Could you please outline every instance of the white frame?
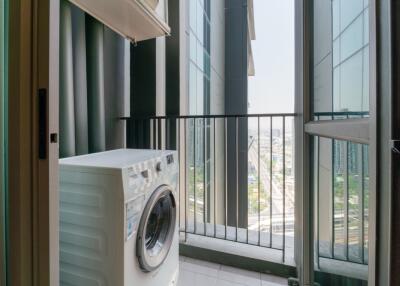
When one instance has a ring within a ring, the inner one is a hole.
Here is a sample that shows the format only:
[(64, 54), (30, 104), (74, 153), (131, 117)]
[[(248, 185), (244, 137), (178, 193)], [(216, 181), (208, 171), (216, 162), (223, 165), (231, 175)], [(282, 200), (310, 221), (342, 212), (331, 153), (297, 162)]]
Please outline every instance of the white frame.
[[(9, 246), (12, 252), (8, 262), (9, 280), (12, 285), (59, 285), (58, 192), (58, 142), (50, 142), (50, 134), (58, 134), (58, 88), (59, 0), (12, 0), (9, 4), (10, 34), (19, 36), (10, 37), (9, 62), (11, 63), (9, 73), (9, 94), (14, 94), (9, 99), (9, 229)], [(47, 125), (45, 130), (47, 155), (46, 159), (40, 160), (38, 154), (38, 89), (47, 89)]]
[(296, 2), (295, 36), (296, 40), (296, 111), (297, 115), (296, 132), (296, 189), (297, 193), (296, 202), (297, 211), (296, 216), (298, 221), (296, 262), (297, 262), (301, 285), (314, 285), (314, 256), (313, 219), (314, 215), (312, 195), (310, 181), (311, 136), (315, 135), (325, 137), (350, 141), (369, 145), (370, 167), (370, 182), (369, 235), (369, 264), (368, 281), (369, 285), (375, 285), (377, 273), (376, 259), (378, 254), (376, 250), (377, 226), (377, 197), (376, 188), (377, 166), (377, 73), (376, 24), (376, 0), (370, 0), (370, 117), (362, 119), (334, 120), (316, 122), (311, 120), (311, 90), (313, 81), (310, 68), (312, 53), (312, 18), (313, 12), (312, 1), (301, 0)]

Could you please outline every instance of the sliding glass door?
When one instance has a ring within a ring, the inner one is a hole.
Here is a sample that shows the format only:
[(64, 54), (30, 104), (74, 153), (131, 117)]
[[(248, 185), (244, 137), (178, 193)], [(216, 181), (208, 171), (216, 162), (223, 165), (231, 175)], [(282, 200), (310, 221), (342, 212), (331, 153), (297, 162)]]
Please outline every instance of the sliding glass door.
[(7, 12), (7, 0), (0, 2), (0, 285), (5, 285), (6, 273), (6, 234), (5, 236), (6, 226), (5, 214), (6, 212), (6, 172), (7, 174), (6, 168), (7, 128), (7, 74)]
[(373, 232), (375, 212), (375, 187), (375, 170), (373, 154), (375, 154), (375, 136), (372, 128), (375, 117), (374, 109), (375, 95), (370, 86), (376, 80), (371, 76), (374, 65), (374, 58), (370, 56), (374, 51), (373, 41), (374, 35), (370, 23), (374, 16), (373, 1), (363, 0), (314, 0), (311, 8), (312, 22), (311, 26), (310, 91), (310, 120), (305, 126), (305, 132), (309, 135), (310, 165), (310, 195), (312, 202), (312, 239), (314, 281), (324, 285), (367, 285), (373, 269), (369, 269), (369, 261), (374, 248), (370, 243), (373, 239)]

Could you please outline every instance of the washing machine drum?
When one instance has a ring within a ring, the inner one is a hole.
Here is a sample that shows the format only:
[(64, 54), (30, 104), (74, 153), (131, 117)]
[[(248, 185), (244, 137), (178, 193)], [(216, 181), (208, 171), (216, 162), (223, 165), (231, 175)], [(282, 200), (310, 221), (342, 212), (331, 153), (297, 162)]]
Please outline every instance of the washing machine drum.
[(174, 236), (176, 224), (176, 217), (177, 213), (176, 206), (176, 202), (171, 188), (167, 186), (160, 186), (151, 196), (143, 212), (138, 230), (137, 237), (136, 253), (142, 270), (146, 272), (150, 272), (156, 270), (164, 261), (168, 255)]

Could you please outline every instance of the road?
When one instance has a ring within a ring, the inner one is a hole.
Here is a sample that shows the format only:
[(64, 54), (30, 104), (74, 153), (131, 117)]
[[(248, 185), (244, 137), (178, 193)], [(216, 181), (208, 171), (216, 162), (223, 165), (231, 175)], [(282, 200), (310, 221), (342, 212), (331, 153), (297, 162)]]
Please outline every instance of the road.
[[(272, 202), (273, 224), (280, 224), (283, 219), (283, 187), (277, 184), (276, 180), (272, 180)], [(269, 196), (270, 188), (270, 167), (265, 160), (260, 159), (260, 181), (264, 187), (263, 191)], [(253, 144), (250, 149), (248, 155), (249, 160), (255, 168), (257, 173), (259, 168), (258, 163), (257, 144)], [(288, 212), (288, 206), (293, 205), (294, 199), (294, 194), (291, 192), (286, 192), (286, 198), (285, 203), (286, 207), (285, 211)], [(263, 220), (266, 220), (269, 216), (270, 208), (265, 208), (267, 209), (262, 210), (260, 214), (262, 218), (260, 223), (263, 225), (269, 225), (269, 222), (263, 223)], [(257, 224), (258, 220), (257, 216), (250, 219), (250, 225)], [(291, 220), (291, 219), (287, 217), (287, 220)]]

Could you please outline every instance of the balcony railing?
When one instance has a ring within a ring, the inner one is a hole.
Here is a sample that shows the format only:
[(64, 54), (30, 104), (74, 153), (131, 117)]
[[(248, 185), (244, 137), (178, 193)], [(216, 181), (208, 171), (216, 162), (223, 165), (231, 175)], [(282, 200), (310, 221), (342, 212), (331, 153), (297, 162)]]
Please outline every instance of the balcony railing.
[(277, 250), (281, 252), (282, 262), (288, 257), (293, 257), (294, 227), (294, 113), (284, 114), (223, 115), (151, 117), (133, 118), (128, 119), (128, 137), (129, 147), (178, 150), (180, 165), (180, 230), (186, 240), (188, 235), (198, 235)]
[[(190, 236), (200, 236), (269, 249), (280, 253), (281, 263), (294, 264), (295, 194), (295, 148), (294, 125), (295, 113), (281, 114), (176, 116), (141, 117), (129, 118), (127, 127), (128, 147), (135, 148), (168, 149), (178, 150), (180, 164), (179, 193), (180, 206), (179, 225), (182, 237), (185, 241)], [(347, 249), (352, 253), (354, 241), (363, 241), (362, 251), (363, 259), (357, 263), (368, 264), (364, 254), (367, 248), (367, 231), (354, 231), (350, 223), (345, 235), (346, 239), (339, 240), (340, 221), (355, 221), (355, 215), (352, 209), (344, 213), (336, 212), (333, 206), (334, 217), (318, 217), (315, 231), (319, 234), (321, 224), (331, 225), (330, 229), (337, 234), (335, 247)], [(318, 258), (352, 262), (348, 257), (326, 256), (322, 250), (329, 246), (320, 241), (317, 249)], [(351, 118), (365, 115), (345, 113), (347, 114), (335, 114), (335, 118)], [(367, 194), (363, 191), (359, 200), (363, 201)], [(326, 114), (318, 114), (318, 119), (324, 119)], [(334, 161), (335, 152), (329, 155)], [(367, 216), (362, 225), (367, 226)], [(332, 191), (331, 196), (338, 201)], [(316, 172), (319, 181), (320, 173)], [(363, 208), (363, 216), (367, 209)], [(321, 207), (317, 204), (316, 211)]]

